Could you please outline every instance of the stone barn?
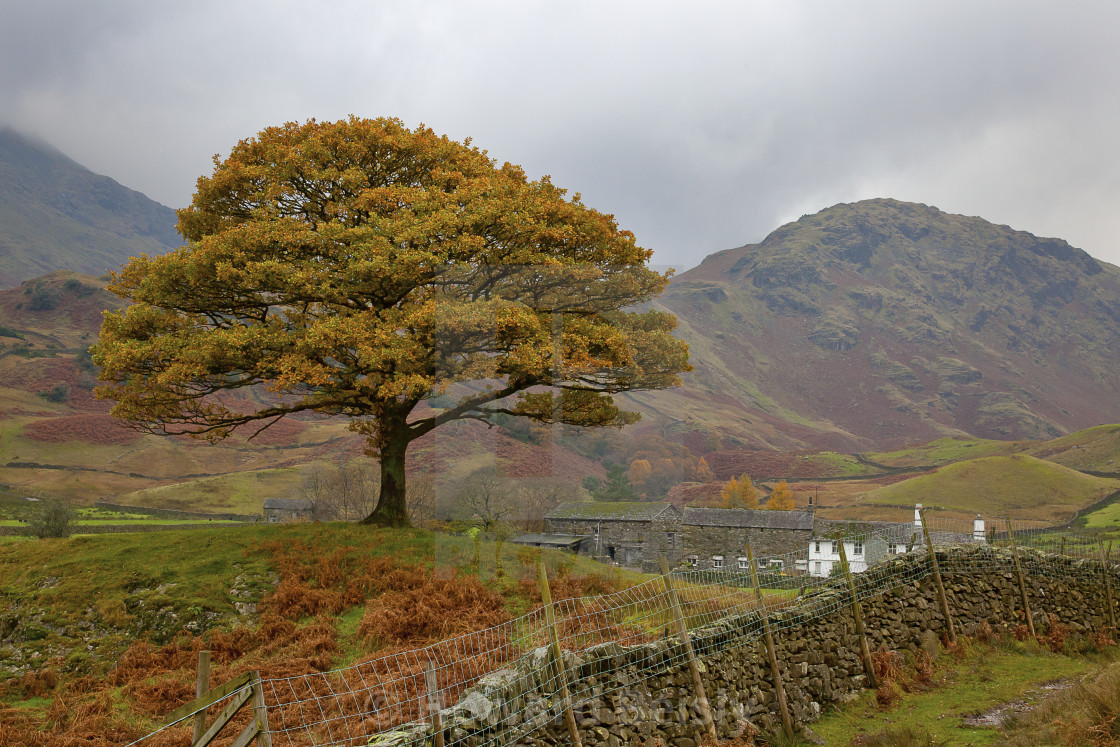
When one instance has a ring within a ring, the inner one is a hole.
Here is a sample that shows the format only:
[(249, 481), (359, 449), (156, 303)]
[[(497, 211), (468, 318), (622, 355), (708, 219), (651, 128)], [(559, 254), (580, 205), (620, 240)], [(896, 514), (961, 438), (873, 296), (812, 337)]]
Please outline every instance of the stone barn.
[(589, 536), (592, 541), (581, 547), (581, 551), (605, 562), (613, 562), (621, 565), (652, 570), (657, 568), (659, 557), (664, 554), (671, 564), (678, 562), (681, 556), (681, 510), (666, 502), (582, 502), (561, 504), (544, 516), (544, 530), (547, 534)]
[(270, 498), (264, 500), (263, 509), (264, 521), (270, 523), (279, 523), (309, 521), (313, 520), (314, 505), (311, 501), (304, 499), (292, 499)]

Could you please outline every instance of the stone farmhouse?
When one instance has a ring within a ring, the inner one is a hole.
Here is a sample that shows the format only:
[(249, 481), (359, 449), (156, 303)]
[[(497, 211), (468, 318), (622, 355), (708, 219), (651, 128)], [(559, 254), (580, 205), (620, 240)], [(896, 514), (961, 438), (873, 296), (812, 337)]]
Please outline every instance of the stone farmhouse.
[[(818, 577), (828, 577), (839, 564), (842, 543), (852, 571), (859, 574), (884, 556), (909, 552), (923, 538), (918, 504), (913, 523), (816, 520), (813, 509), (784, 511), (695, 507), (678, 508), (669, 502), (576, 502), (561, 504), (544, 516), (544, 532), (516, 537), (514, 543), (567, 550), (606, 562), (651, 572), (657, 571), (660, 557), (664, 556), (671, 566), (689, 566), (700, 569), (748, 570), (745, 546), (750, 543), (759, 566), (781, 572), (807, 573)], [(984, 520), (977, 516), (971, 535), (931, 532), (936, 543), (985, 542)], [(785, 567), (790, 554), (800, 554), (793, 567)]]
[(560, 504), (544, 517), (544, 534), (518, 536), (514, 542), (539, 546), (555, 546), (559, 543), (603, 561), (650, 571), (656, 570), (661, 555), (672, 565), (686, 564), (705, 569), (746, 568), (745, 545), (749, 542), (760, 559), (803, 550), (813, 534), (813, 511), (778, 511), (687, 507), (682, 510), (668, 502), (585, 502)]
[(803, 549), (812, 536), (814, 527), (814, 512), (797, 510), (784, 511), (695, 507), (687, 507), (683, 509), (682, 530), (684, 545), (683, 560), (686, 564), (703, 569), (717, 569), (730, 568), (745, 570), (749, 567), (744, 547), (749, 543), (757, 559), (777, 570), (784, 570), (781, 566), (782, 561), (773, 558)]

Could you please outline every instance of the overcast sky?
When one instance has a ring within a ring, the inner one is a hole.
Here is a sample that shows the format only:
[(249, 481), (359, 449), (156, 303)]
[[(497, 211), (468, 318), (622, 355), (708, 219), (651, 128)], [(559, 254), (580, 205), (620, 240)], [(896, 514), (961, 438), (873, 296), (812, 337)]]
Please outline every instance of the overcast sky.
[(79, 162), (174, 208), (188, 204), (196, 178), (212, 169), (211, 158), (264, 127), (292, 120), (393, 116), (461, 139), (469, 136), (498, 160), (522, 164), (533, 178), (546, 174), (635, 232), (641, 245), (656, 249), (655, 262), (688, 268), (713, 251), (758, 241), (780, 224), (838, 203), (883, 196), (924, 203), (1068, 241), (1101, 259), (1120, 265), (1120, 2), (786, 0), (722, 2), (504, 2), (248, 1), (0, 0), (0, 122), (43, 138)]

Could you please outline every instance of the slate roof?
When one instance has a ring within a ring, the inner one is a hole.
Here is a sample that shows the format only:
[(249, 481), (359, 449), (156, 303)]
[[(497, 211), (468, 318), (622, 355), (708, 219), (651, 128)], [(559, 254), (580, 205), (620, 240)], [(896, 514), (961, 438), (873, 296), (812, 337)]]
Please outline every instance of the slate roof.
[(585, 540), (593, 539), (592, 535), (553, 534), (543, 533), (527, 533), (514, 538), (510, 541), (517, 544), (536, 545), (541, 545), (553, 547), (571, 547)]
[(743, 528), (801, 530), (812, 531), (814, 524), (814, 513), (810, 511), (789, 511), (754, 509), (738, 509), (695, 507), (686, 507), (683, 511), (683, 521), (684, 525)]
[(545, 519), (606, 520), (625, 521), (648, 521), (658, 519), (680, 519), (681, 511), (669, 502), (600, 502), (575, 502), (561, 504), (544, 516)]

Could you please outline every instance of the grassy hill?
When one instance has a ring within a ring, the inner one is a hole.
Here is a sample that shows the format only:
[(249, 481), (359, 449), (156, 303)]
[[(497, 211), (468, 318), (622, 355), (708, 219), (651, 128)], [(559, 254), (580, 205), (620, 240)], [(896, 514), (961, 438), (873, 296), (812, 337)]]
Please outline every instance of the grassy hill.
[(0, 288), (13, 286), (25, 280), (63, 269), (99, 275), (117, 268), (135, 254), (159, 254), (182, 244), (175, 229), (177, 218), (174, 211), (110, 179), (91, 172), (51, 147), (23, 136), (9, 128), (0, 128)]
[(1031, 455), (1075, 469), (1085, 471), (1108, 473), (1120, 473), (1120, 424), (1111, 424), (1085, 429), (1033, 447), (1026, 452)]
[(1057, 523), (1071, 518), (1076, 511), (1097, 501), (1120, 489), (1120, 480), (1095, 477), (1026, 455), (984, 457), (948, 465), (932, 473), (876, 489), (867, 494), (866, 503), (882, 505), (911, 506), (916, 503), (950, 510), (982, 514), (989, 517), (1006, 516)]

